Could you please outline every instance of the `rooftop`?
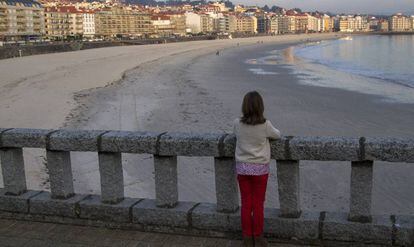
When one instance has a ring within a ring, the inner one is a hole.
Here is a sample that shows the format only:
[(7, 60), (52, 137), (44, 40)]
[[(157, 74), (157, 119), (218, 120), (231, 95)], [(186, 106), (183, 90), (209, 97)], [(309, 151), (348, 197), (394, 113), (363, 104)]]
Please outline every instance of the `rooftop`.
[(18, 6), (31, 7), (40, 7), (41, 5), (40, 3), (32, 0), (0, 0), (0, 3), (6, 3), (6, 5), (14, 6)]

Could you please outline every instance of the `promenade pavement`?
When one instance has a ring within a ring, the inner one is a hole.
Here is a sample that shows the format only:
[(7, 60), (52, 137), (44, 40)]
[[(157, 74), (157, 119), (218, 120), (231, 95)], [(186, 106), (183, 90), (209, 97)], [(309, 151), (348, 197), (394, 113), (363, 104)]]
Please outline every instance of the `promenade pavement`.
[[(0, 247), (10, 246), (47, 247), (76, 247), (95, 246), (104, 247), (108, 246), (119, 247), (180, 247), (178, 246), (201, 247), (217, 246), (224, 247), (232, 247), (241, 246), (241, 241), (218, 238), (195, 237), (178, 235), (153, 233), (125, 230), (120, 230), (101, 228), (81, 226), (66, 225), (49, 223), (32, 222), (0, 219)], [(272, 243), (268, 246), (275, 247), (295, 247), (295, 245)]]

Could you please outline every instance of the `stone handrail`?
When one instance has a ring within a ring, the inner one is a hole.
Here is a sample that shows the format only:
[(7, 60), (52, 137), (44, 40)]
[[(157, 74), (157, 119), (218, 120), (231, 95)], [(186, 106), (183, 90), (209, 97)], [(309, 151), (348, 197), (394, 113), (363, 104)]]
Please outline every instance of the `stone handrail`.
[[(129, 228), (155, 231), (222, 236), (230, 234), (240, 234), (239, 200), (237, 183), (234, 171), (234, 162), (235, 136), (230, 134), (166, 133), (124, 131), (17, 129), (13, 129), (0, 129), (0, 155), (4, 186), (0, 193), (0, 217), (69, 223), (74, 224), (103, 225), (109, 227)], [(380, 138), (320, 137), (284, 137), (271, 143), (271, 157), (276, 160), (280, 209), (265, 209), (265, 231), (268, 236), (280, 239), (292, 239), (309, 243), (329, 241), (358, 242), (405, 246), (414, 244), (414, 216), (384, 215), (371, 215), (371, 204), (374, 161), (401, 162), (414, 163), (414, 139)], [(330, 212), (310, 212), (301, 210), (300, 199), (300, 160), (336, 161), (351, 161), (350, 213)], [(216, 204), (207, 203), (183, 202), (178, 200), (177, 156), (203, 156), (214, 157), (216, 196)], [(124, 184), (121, 153), (144, 153), (154, 155), (156, 200), (124, 197)], [(74, 194), (70, 155), (71, 151), (98, 152), (101, 189), (101, 195)], [(39, 148), (46, 149), (47, 166), (49, 172), (50, 192), (27, 190), (23, 157), (23, 148)]]

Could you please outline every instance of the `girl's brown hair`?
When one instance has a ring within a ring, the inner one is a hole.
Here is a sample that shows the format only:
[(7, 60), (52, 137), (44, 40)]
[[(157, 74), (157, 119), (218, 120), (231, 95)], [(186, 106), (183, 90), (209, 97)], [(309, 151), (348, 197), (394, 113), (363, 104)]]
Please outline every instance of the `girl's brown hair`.
[(266, 122), (266, 120), (263, 115), (264, 111), (264, 105), (263, 100), (260, 94), (256, 91), (252, 91), (247, 93), (244, 97), (242, 105), (242, 113), (243, 115), (240, 121), (245, 124), (252, 125), (262, 124)]

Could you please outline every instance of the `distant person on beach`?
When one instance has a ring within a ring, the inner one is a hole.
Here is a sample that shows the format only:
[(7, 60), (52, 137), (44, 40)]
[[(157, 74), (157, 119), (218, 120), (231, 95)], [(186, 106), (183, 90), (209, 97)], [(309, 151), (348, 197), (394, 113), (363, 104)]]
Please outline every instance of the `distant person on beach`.
[(270, 121), (264, 117), (264, 105), (262, 97), (258, 92), (254, 91), (245, 94), (242, 105), (242, 117), (234, 120), (233, 127), (233, 131), (237, 138), (235, 154), (237, 178), (238, 179), (241, 196), (241, 219), (243, 239), (243, 246), (268, 246), (267, 241), (263, 236), (264, 214), (264, 204), (269, 171), (270, 155), (270, 146), (269, 139), (276, 139), (280, 138), (280, 131), (273, 126)]
[(217, 49), (216, 55), (219, 56), (220, 53)]

